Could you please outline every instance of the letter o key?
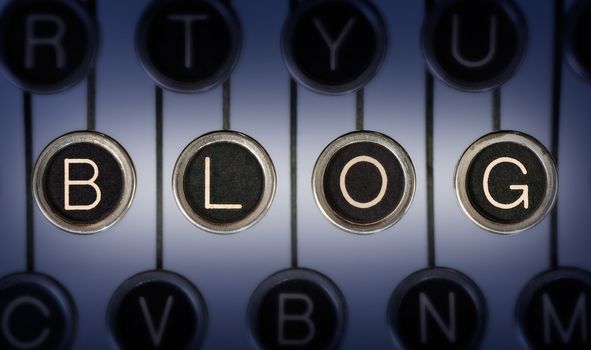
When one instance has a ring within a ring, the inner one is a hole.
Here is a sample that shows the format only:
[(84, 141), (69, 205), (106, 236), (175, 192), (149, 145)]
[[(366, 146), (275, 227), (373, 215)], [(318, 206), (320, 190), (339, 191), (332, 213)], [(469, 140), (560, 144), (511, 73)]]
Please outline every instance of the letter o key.
[(382, 230), (393, 225), (404, 215), (414, 197), (415, 179), (414, 167), (408, 155), (400, 145), (387, 136), (376, 132), (364, 131), (344, 135), (332, 142), (321, 154), (315, 166), (313, 176), (313, 188), (316, 201), (324, 215), (335, 225), (350, 232), (365, 234)]
[[(358, 156), (353, 159), (346, 164), (341, 173), (339, 182), (342, 193), (346, 200), (352, 205), (358, 208), (369, 208), (376, 205), (378, 203), (383, 199), (386, 192), (388, 179), (384, 166), (378, 161), (374, 158), (367, 156)], [(366, 162), (371, 164), (375, 166), (379, 171), (381, 178), (381, 187), (379, 192), (377, 196), (373, 199), (371, 201), (362, 203), (357, 201), (352, 198), (347, 190), (346, 185), (346, 176), (350, 168), (356, 164), (362, 162)]]

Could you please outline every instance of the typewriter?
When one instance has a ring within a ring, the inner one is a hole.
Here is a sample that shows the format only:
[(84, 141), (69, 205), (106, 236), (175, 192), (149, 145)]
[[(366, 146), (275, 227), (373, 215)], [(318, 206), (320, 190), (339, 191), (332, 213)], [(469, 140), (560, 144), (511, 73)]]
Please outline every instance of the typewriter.
[(591, 121), (591, 1), (581, 0), (300, 0), (126, 0), (0, 0), (0, 159), (0, 349), (591, 349), (591, 237), (589, 230), (591, 187)]

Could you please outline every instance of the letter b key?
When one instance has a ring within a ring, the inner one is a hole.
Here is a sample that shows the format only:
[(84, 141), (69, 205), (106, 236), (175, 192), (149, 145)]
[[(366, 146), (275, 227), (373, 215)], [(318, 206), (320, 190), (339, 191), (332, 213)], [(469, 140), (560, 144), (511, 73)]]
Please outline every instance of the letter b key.
[(257, 288), (251, 299), (249, 307), (249, 315), (252, 333), (259, 346), (264, 349), (336, 349), (340, 343), (346, 323), (346, 306), (342, 295), (334, 283), (324, 276), (314, 271), (306, 269), (290, 269), (281, 271), (269, 277)]
[(129, 208), (135, 191), (135, 175), (132, 163), (125, 151), (113, 140), (104, 135), (92, 132), (75, 132), (61, 137), (54, 141), (43, 151), (36, 164), (34, 175), (35, 197), (41, 209), (47, 218), (60, 228), (75, 233), (91, 233), (105, 229), (115, 223)]

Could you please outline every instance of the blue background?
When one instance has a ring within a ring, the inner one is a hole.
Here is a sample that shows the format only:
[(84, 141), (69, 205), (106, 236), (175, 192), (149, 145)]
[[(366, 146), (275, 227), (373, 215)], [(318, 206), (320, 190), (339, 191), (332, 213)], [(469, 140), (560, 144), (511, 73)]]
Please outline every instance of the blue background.
[[(175, 204), (171, 184), (173, 165), (184, 147), (199, 135), (222, 128), (222, 87), (198, 95), (164, 92), (164, 268), (184, 275), (201, 291), (210, 314), (204, 349), (238, 349), (255, 347), (249, 332), (246, 310), (251, 293), (268, 276), (290, 266), (289, 76), (280, 53), (280, 31), (289, 11), (288, 0), (236, 0), (233, 4), (243, 27), (243, 51), (231, 79), (231, 128), (252, 136), (266, 148), (276, 167), (278, 184), (273, 206), (261, 222), (245, 232), (223, 236), (200, 231), (186, 220)], [(347, 299), (349, 318), (343, 342), (344, 349), (388, 349), (396, 346), (385, 319), (389, 297), (402, 279), (427, 265), (427, 216), (425, 122), (425, 64), (418, 40), (425, 9), (422, 1), (374, 0), (386, 21), (389, 43), (385, 62), (365, 91), (365, 129), (386, 133), (409, 152), (417, 173), (417, 192), (409, 212), (393, 228), (368, 236), (353, 235), (337, 229), (323, 217), (312, 198), (311, 175), (316, 158), (333, 139), (355, 129), (355, 95), (324, 96), (299, 87), (297, 196), (299, 264), (330, 276)], [(131, 155), (137, 172), (137, 193), (129, 213), (112, 229), (86, 237), (67, 233), (51, 225), (35, 206), (35, 249), (37, 270), (58, 279), (74, 297), (80, 318), (73, 349), (108, 349), (113, 347), (107, 335), (106, 308), (117, 287), (132, 275), (155, 268), (156, 200), (156, 160), (154, 84), (140, 66), (134, 48), (134, 28), (147, 1), (96, 1), (101, 41), (97, 62), (97, 130), (117, 139)], [(436, 264), (457, 269), (474, 280), (486, 297), (489, 313), (482, 349), (525, 349), (517, 331), (514, 309), (519, 292), (531, 278), (549, 267), (549, 218), (524, 233), (508, 236), (494, 235), (475, 226), (460, 211), (453, 188), (454, 169), (461, 154), (476, 139), (492, 130), (492, 93), (461, 93), (436, 80), (434, 107), (434, 187)], [(559, 264), (591, 270), (589, 222), (591, 188), (590, 131), (591, 86), (563, 64), (559, 163)], [(526, 17), (529, 39), (525, 60), (513, 78), (502, 87), (501, 128), (527, 132), (550, 148), (552, 85), (553, 0), (516, 0)], [(2, 162), (0, 174), (0, 276), (25, 270), (25, 170), (22, 92), (0, 76), (0, 158)], [(84, 82), (60, 94), (33, 97), (34, 158), (58, 135), (86, 128), (86, 86)]]

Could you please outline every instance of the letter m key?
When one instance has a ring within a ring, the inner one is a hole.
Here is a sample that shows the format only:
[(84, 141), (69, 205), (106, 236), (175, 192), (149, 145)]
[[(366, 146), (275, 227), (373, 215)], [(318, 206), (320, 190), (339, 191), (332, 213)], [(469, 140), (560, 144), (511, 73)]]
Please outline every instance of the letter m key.
[[(576, 301), (574, 308), (570, 314), (558, 315), (553, 302), (549, 295), (546, 292), (542, 297), (544, 340), (545, 344), (551, 344), (552, 340), (552, 329), (556, 330), (562, 344), (569, 344), (573, 342), (575, 332), (578, 328), (580, 336), (580, 342), (584, 344), (588, 344), (588, 331), (587, 298), (585, 294), (580, 293)], [(566, 322), (562, 321), (569, 320)]]

